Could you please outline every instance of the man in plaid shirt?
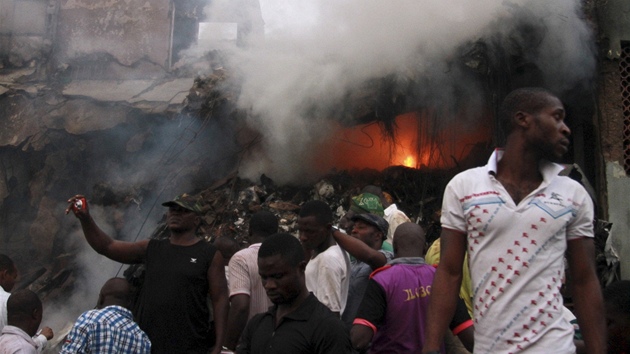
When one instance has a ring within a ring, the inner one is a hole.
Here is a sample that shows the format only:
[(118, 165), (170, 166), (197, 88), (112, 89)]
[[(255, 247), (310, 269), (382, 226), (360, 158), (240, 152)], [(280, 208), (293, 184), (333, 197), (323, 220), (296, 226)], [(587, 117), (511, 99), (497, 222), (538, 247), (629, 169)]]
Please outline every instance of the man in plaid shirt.
[(118, 353), (149, 354), (151, 350), (151, 343), (148, 337), (133, 320), (131, 311), (127, 308), (130, 302), (130, 288), (128, 282), (123, 278), (111, 278), (104, 284), (99, 295), (97, 309), (84, 312), (78, 319), (65, 340), (60, 354), (81, 353)]

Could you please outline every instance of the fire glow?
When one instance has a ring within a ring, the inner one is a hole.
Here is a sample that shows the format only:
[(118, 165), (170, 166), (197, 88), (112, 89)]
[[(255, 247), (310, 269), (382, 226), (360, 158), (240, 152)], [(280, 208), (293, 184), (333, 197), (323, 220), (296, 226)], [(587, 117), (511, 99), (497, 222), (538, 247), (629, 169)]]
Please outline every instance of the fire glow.
[(328, 151), (329, 161), (324, 162), (320, 160), (319, 164), (322, 168), (349, 169), (358, 169), (369, 168), (381, 170), (391, 166), (403, 166), (414, 168), (447, 169), (453, 167), (457, 161), (465, 157), (471, 146), (480, 142), (488, 142), (491, 138), (491, 131), (489, 122), (473, 124), (464, 124), (456, 119), (452, 119), (448, 122), (440, 122), (432, 121), (427, 116), (416, 113), (409, 113), (396, 117), (395, 137), (393, 141), (387, 137), (379, 124), (373, 123), (352, 127), (338, 127), (333, 139), (323, 146), (320, 151)]

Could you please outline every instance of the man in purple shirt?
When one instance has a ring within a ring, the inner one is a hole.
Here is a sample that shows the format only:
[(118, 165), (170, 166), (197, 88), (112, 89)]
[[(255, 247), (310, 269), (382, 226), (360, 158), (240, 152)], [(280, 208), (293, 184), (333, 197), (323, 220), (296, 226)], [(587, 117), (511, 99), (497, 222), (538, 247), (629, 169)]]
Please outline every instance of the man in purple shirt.
[[(351, 330), (351, 340), (354, 348), (360, 352), (367, 349), (371, 341), (370, 353), (417, 353), (422, 349), (424, 341), (424, 329), (426, 325), (426, 316), (435, 269), (434, 267), (425, 263), (423, 256), (425, 248), (424, 232), (420, 226), (410, 221), (401, 225), (395, 230), (394, 245), (395, 259), (372, 273), (371, 278)], [(459, 337), (467, 348), (472, 352), (473, 323), (469, 316), (464, 303), (460, 299), (457, 312), (451, 323), (452, 332)]]

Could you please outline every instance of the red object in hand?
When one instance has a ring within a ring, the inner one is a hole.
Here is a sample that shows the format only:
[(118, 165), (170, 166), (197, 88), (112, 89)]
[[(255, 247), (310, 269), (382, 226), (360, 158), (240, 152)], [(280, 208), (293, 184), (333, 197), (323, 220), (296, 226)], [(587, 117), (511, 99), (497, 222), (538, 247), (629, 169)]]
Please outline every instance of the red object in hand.
[(76, 211), (80, 210), (84, 210), (86, 207), (86, 199), (84, 198), (77, 198), (73, 204), (73, 209)]

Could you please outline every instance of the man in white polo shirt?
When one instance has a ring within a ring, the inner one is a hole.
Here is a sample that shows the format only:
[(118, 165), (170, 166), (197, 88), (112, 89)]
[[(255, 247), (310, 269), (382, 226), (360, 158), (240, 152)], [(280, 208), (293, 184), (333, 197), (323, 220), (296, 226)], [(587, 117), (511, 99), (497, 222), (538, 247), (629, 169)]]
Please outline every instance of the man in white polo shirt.
[(564, 122), (565, 112), (561, 101), (548, 91), (538, 88), (522, 88), (514, 91), (507, 96), (501, 108), (501, 123), (506, 129), (507, 139), (504, 150), (496, 149), (486, 166), (470, 169), (454, 177), (445, 189), (442, 211), (441, 260), (433, 285), (431, 301), (428, 317), (427, 341), (423, 353), (433, 353), (439, 350), (441, 341), (454, 310), (460, 282), (464, 255), (468, 253), (472, 281), (475, 330), (474, 353), (574, 353), (573, 328), (562, 316), (563, 301), (560, 289), (564, 269), (563, 260), (566, 251), (574, 283), (573, 295), (578, 320), (583, 332), (588, 353), (605, 353), (605, 330), (601, 292), (595, 270), (593, 235), (593, 203), (584, 188), (574, 180), (557, 174), (563, 167), (552, 162), (568, 152), (570, 131)]

